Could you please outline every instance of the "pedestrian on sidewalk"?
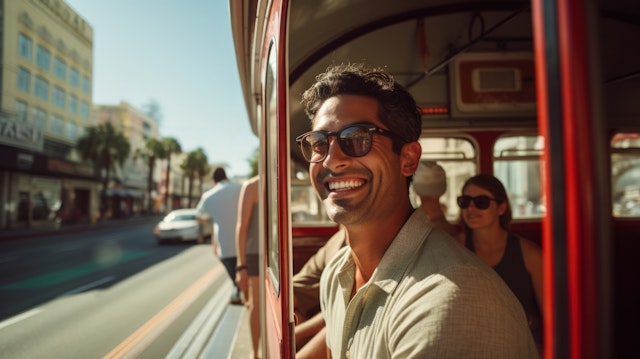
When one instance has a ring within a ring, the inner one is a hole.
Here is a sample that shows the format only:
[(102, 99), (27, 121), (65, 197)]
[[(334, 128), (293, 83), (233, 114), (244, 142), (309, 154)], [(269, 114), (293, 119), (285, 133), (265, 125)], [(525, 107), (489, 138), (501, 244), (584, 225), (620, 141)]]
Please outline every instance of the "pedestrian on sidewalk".
[(202, 194), (202, 196), (196, 208), (197, 210), (198, 221), (203, 225), (213, 225), (213, 230), (211, 236), (211, 241), (214, 255), (218, 256), (225, 267), (234, 287), (231, 300), (231, 304), (242, 304), (238, 287), (235, 282), (237, 257), (236, 253), (235, 234), (237, 220), (239, 196), (242, 185), (228, 180), (225, 170), (221, 167), (214, 170), (213, 177), (213, 188)]

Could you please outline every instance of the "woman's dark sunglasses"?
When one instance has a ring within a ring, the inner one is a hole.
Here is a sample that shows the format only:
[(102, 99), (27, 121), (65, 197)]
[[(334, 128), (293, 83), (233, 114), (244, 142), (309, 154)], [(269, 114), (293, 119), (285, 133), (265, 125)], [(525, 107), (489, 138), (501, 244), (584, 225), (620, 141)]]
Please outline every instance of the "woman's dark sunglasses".
[(483, 195), (476, 196), (474, 197), (466, 195), (462, 195), (457, 198), (457, 203), (460, 208), (464, 209), (468, 208), (471, 202), (473, 201), (475, 207), (482, 210), (489, 208), (491, 201), (495, 201), (498, 202), (496, 199)]
[(400, 137), (389, 131), (370, 124), (353, 124), (345, 127), (336, 132), (326, 131), (313, 131), (305, 133), (297, 137), (296, 140), (306, 161), (313, 163), (321, 162), (326, 158), (329, 148), (329, 137), (335, 136), (342, 152), (351, 157), (361, 157), (367, 155), (371, 149), (373, 140), (373, 134), (375, 133), (392, 138), (398, 138)]

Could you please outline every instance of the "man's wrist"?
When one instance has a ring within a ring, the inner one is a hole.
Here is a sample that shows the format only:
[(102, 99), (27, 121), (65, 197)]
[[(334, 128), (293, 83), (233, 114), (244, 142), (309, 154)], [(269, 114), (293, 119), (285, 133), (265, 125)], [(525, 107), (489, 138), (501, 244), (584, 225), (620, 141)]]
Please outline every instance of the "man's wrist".
[(245, 265), (240, 265), (236, 267), (236, 271), (246, 270), (247, 268), (247, 266)]

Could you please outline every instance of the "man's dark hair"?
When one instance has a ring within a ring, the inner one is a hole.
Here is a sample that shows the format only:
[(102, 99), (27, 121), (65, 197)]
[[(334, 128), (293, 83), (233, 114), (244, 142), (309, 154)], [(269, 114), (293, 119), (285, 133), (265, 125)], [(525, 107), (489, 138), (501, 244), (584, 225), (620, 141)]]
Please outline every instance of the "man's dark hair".
[(393, 140), (393, 151), (399, 154), (404, 143), (417, 141), (421, 133), (422, 127), (421, 113), (412, 96), (403, 86), (395, 82), (392, 76), (383, 69), (379, 68), (369, 68), (362, 64), (343, 64), (329, 67), (326, 72), (317, 76), (316, 81), (302, 96), (302, 101), (306, 113), (312, 121), (325, 100), (341, 94), (371, 97), (379, 102), (380, 106), (379, 119), (391, 131), (402, 138)]
[(224, 168), (220, 167), (219, 167), (215, 169), (213, 173), (213, 182), (214, 180), (217, 184), (219, 182), (227, 179), (227, 176), (225, 171)]

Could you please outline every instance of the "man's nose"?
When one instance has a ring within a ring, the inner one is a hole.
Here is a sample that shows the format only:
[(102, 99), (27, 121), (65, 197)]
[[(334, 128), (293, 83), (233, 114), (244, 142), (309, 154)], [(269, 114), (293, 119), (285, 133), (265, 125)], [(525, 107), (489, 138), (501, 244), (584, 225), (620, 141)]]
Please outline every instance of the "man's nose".
[(328, 138), (327, 154), (323, 162), (323, 167), (333, 170), (339, 168), (347, 164), (345, 163), (350, 160), (349, 156), (345, 154), (339, 144), (339, 140), (334, 136)]

